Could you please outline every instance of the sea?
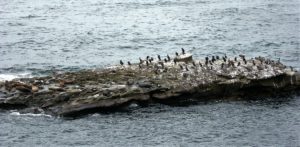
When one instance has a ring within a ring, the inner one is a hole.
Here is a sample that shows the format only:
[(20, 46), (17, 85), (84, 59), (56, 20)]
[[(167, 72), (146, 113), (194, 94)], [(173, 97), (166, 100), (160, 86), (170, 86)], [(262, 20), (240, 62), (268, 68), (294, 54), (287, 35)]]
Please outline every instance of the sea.
[[(194, 58), (203, 58), (214, 55), (234, 57), (243, 54), (248, 58), (261, 56), (278, 60), (300, 71), (300, 0), (149, 0), (0, 0), (0, 81), (26, 77), (46, 76), (58, 72), (78, 71), (84, 69), (98, 69), (117, 64), (120, 60), (134, 62), (138, 62), (140, 57), (161, 55), (162, 57), (173, 56), (183, 48), (188, 52), (192, 53)], [(132, 105), (125, 111), (110, 113), (95, 113), (76, 119), (68, 119), (41, 114), (21, 114), (16, 110), (0, 110), (0, 147), (17, 146), (131, 146), (231, 146), (241, 147), (245, 146), (300, 147), (300, 96), (296, 94), (288, 94), (284, 96), (268, 97), (260, 97), (250, 100), (213, 100), (186, 106), (171, 106), (160, 104), (154, 104), (147, 107)]]

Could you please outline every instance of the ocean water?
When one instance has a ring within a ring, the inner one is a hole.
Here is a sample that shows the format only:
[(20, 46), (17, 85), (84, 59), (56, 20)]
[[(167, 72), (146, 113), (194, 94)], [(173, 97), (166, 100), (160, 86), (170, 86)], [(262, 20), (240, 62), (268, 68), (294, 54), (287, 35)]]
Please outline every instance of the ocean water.
[[(244, 53), (248, 57), (263, 56), (275, 59), (280, 58), (282, 62), (300, 70), (300, 0), (283, 1), (279, 0), (169, 0), (89, 0), (85, 1), (77, 0), (0, 0), (0, 80), (7, 80), (19, 77), (44, 76), (54, 72), (73, 71), (89, 68), (101, 68), (118, 63), (120, 59), (125, 61), (138, 62), (139, 57), (162, 55), (160, 56), (173, 55), (182, 47), (192, 53), (195, 58), (202, 58), (206, 56), (227, 54), (229, 57)], [(20, 114), (14, 110), (10, 111), (0, 110), (0, 146), (150, 146), (300, 146), (300, 97), (296, 95), (290, 95), (285, 97), (261, 98), (250, 101), (222, 101), (200, 102), (199, 104), (185, 107), (172, 107), (164, 105), (154, 105), (146, 108), (132, 107), (128, 111), (109, 114), (92, 114), (76, 120), (70, 120), (44, 115)]]

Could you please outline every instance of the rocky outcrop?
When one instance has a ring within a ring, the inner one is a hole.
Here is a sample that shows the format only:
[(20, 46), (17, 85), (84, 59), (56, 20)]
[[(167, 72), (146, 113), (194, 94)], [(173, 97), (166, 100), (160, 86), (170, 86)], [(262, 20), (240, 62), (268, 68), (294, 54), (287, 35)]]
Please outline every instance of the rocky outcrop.
[(151, 103), (179, 104), (188, 101), (207, 99), (245, 98), (258, 96), (273, 95), (284, 92), (298, 91), (300, 88), (300, 75), (292, 67), (288, 67), (279, 62), (259, 57), (248, 59), (243, 55), (230, 59), (225, 56), (223, 57), (214, 56), (210, 58), (206, 57), (205, 60), (194, 60), (190, 54), (184, 52), (171, 59), (168, 55), (166, 59), (161, 59), (155, 60), (151, 56), (144, 59), (140, 59), (139, 63), (124, 65), (123, 60), (121, 65), (95, 70), (84, 70), (76, 72), (69, 72), (61, 74), (44, 77), (17, 79), (0, 83), (0, 108), (5, 109), (22, 109), (23, 112), (33, 111), (35, 113), (44, 113), (62, 116), (75, 116), (102, 111), (108, 111), (117, 110), (125, 107), (133, 103), (140, 105), (146, 105)]

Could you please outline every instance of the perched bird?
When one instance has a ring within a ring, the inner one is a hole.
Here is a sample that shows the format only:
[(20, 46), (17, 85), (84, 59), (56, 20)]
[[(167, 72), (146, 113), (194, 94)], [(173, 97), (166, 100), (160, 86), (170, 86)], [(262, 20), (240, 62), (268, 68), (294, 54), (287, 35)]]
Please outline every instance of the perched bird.
[(120, 63), (123, 67), (124, 64), (122, 60), (120, 60)]
[(139, 57), (140, 63), (143, 63), (143, 60), (140, 58)]
[(239, 61), (237, 66), (240, 66), (241, 63)]
[(168, 54), (167, 57), (168, 61), (171, 61), (171, 59)]
[(189, 70), (187, 66), (187, 64), (185, 67), (186, 71), (190, 71)]
[(219, 56), (216, 56), (216, 60), (219, 60)]
[(221, 64), (221, 69), (225, 68), (224, 67), (224, 63)]
[(223, 61), (226, 62), (226, 58), (224, 57), (223, 56)]
[(237, 57), (235, 57), (234, 59), (235, 63), (237, 61)]
[(224, 58), (227, 59), (227, 55), (225, 54)]
[(180, 55), (176, 52), (175, 51), (176, 56), (178, 56)]
[(192, 63), (194, 67), (196, 67), (196, 63), (193, 61)]
[(182, 48), (181, 47), (182, 53), (183, 54), (185, 54), (185, 50)]
[(212, 62), (215, 62), (216, 61), (215, 56), (212, 56)]
[(200, 67), (202, 67), (202, 65), (200, 61), (199, 62)]
[(128, 61), (128, 65), (131, 65), (130, 61)]
[(146, 60), (149, 60), (150, 57), (148, 56), (147, 55)]
[(183, 69), (183, 67), (180, 63), (179, 65), (181, 69), (182, 71)]
[(169, 61), (165, 58), (164, 61), (165, 63)]
[(158, 56), (158, 60), (161, 61), (161, 58), (159, 54)]

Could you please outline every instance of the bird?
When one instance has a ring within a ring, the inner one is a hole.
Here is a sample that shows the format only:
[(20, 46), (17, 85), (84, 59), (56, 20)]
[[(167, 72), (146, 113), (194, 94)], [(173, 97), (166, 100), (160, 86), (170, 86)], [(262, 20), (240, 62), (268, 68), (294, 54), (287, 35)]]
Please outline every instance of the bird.
[(176, 56), (179, 56), (178, 52), (175, 52)]
[(226, 62), (226, 58), (224, 57), (223, 56), (223, 61)]
[(212, 62), (215, 62), (216, 61), (215, 56), (212, 56)]
[(216, 60), (219, 60), (219, 56), (216, 56)]
[(158, 60), (161, 61), (161, 58), (159, 54), (158, 56)]
[(169, 61), (165, 58), (164, 61), (167, 62)]
[(236, 58), (235, 56), (234, 61), (237, 61), (237, 57)]
[(202, 67), (202, 65), (200, 61), (199, 62), (200, 67)]
[(142, 64), (144, 62), (139, 56), (140, 64)]
[(184, 48), (181, 48), (182, 52), (182, 54), (185, 54), (185, 52)]
[(253, 66), (257, 65), (256, 64), (254, 60), (252, 60)]
[(240, 66), (241, 63), (239, 61), (237, 66)]
[(130, 61), (128, 61), (128, 65), (131, 65)]
[(185, 67), (186, 71), (190, 71), (189, 70), (187, 66), (187, 64)]
[(182, 71), (183, 69), (183, 67), (180, 63), (179, 65), (181, 69)]
[(171, 61), (171, 59), (169, 55), (167, 55), (168, 62), (169, 61)]
[(123, 67), (124, 64), (122, 60), (120, 60), (120, 63)]
[(192, 63), (195, 68), (196, 64), (196, 63), (193, 61)]
[(147, 56), (146, 59), (147, 60), (151, 57)]
[(224, 67), (224, 63), (221, 64), (221, 69), (225, 68)]

